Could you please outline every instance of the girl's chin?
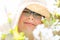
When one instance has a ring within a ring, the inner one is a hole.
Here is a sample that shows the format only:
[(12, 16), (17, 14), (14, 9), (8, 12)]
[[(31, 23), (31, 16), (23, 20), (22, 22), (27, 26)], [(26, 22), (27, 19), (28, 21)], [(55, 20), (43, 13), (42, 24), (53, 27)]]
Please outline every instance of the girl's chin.
[(32, 32), (34, 29), (34, 27), (29, 26), (25, 26), (25, 31), (30, 32)]

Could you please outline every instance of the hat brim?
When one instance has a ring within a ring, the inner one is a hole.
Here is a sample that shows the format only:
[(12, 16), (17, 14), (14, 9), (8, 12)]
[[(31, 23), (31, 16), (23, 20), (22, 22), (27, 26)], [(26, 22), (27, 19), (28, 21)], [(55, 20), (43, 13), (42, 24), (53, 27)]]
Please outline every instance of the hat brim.
[(46, 17), (48, 21), (50, 18), (50, 13), (47, 9), (47, 8), (39, 4), (31, 4), (26, 7), (27, 8), (31, 10), (44, 16), (45, 16), (45, 19)]

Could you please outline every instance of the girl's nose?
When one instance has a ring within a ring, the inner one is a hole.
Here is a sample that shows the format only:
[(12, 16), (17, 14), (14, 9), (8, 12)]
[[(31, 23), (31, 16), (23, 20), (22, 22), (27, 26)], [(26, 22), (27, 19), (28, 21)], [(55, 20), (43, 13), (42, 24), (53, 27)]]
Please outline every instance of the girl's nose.
[(27, 18), (30, 20), (33, 20), (34, 19), (33, 15), (31, 15)]

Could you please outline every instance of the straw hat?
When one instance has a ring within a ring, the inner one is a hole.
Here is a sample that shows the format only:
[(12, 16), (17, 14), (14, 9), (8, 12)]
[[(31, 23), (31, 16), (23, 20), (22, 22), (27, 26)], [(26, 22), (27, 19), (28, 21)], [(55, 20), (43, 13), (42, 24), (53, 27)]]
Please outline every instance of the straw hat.
[(31, 4), (27, 6), (28, 10), (29, 8), (30, 10), (40, 14), (44, 16), (45, 16), (45, 19), (46, 17), (48, 21), (50, 18), (50, 12), (47, 10), (48, 9), (43, 6), (38, 4)]

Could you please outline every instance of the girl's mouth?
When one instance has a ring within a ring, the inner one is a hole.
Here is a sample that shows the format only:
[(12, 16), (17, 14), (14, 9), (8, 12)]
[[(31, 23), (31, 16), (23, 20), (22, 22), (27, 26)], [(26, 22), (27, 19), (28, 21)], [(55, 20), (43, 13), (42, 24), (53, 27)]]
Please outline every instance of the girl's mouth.
[(36, 25), (30, 22), (23, 22), (28, 25), (32, 25), (34, 26)]

